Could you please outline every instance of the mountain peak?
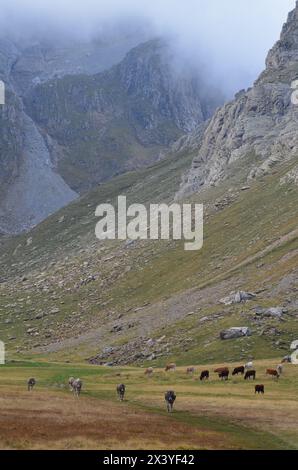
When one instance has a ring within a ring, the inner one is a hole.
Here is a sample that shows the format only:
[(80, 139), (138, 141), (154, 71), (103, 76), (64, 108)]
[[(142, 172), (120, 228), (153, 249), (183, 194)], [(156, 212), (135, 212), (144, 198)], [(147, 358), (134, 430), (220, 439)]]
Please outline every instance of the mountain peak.
[(283, 26), (281, 34), (280, 39), (269, 52), (268, 57), (267, 55), (266, 65), (268, 69), (274, 69), (286, 66), (292, 64), (293, 62), (297, 62), (298, 56), (298, 2), (297, 0), (295, 9), (289, 13), (287, 21)]

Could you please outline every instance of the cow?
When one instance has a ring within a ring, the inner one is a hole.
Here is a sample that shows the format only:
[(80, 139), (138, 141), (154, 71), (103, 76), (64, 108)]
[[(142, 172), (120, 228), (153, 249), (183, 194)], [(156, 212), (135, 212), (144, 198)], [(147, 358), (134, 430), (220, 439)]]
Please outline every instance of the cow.
[(154, 371), (152, 367), (150, 367), (145, 370), (145, 375), (152, 375)]
[(75, 396), (78, 397), (79, 397), (82, 389), (83, 383), (79, 378), (76, 378), (72, 383), (72, 390)]
[(200, 378), (201, 382), (202, 380), (206, 380), (209, 379), (209, 370), (205, 370), (201, 372)]
[(175, 392), (173, 391), (167, 391), (165, 394), (165, 399), (167, 407), (167, 410), (169, 413), (173, 411), (174, 401), (175, 403), (176, 397)]
[(264, 385), (256, 385), (255, 388), (255, 395), (256, 393), (260, 394), (260, 393), (264, 394)]
[(219, 378), (222, 380), (228, 380), (229, 376), (229, 370), (224, 370), (220, 372), (219, 373)]
[(193, 367), (188, 367), (186, 373), (189, 374), (194, 374), (195, 372), (195, 368)]
[(245, 367), (244, 366), (240, 366), (235, 368), (234, 369), (232, 373), (233, 376), (236, 375), (240, 374), (243, 375), (245, 371)]
[(282, 364), (287, 363), (291, 363), (291, 356), (288, 355), (284, 357), (281, 362)]
[(284, 365), (281, 364), (277, 365), (276, 369), (279, 375), (281, 375), (283, 372), (283, 366)]
[(74, 377), (70, 377), (68, 381), (69, 388), (72, 392), (73, 390), (73, 383), (75, 380), (75, 378)]
[(277, 379), (279, 378), (279, 374), (277, 370), (275, 369), (267, 369), (266, 371), (266, 375), (269, 375), (273, 377), (271, 378), (275, 378)]
[(118, 384), (116, 390), (117, 390), (117, 394), (119, 398), (120, 401), (123, 401), (124, 399), (126, 388), (124, 384)]
[(249, 362), (247, 362), (244, 366), (245, 370), (249, 370), (253, 368), (253, 362), (251, 361)]
[(174, 363), (169, 363), (171, 364), (167, 364), (165, 368), (166, 373), (168, 371), (175, 371), (176, 369), (176, 364)]
[(27, 382), (28, 391), (32, 391), (35, 385), (36, 385), (36, 381), (35, 378), (30, 378)]
[(254, 370), (249, 370), (247, 371), (246, 372), (244, 378), (244, 380), (250, 380), (252, 377), (254, 381), (256, 378), (256, 371)]
[(229, 368), (227, 367), (220, 367), (216, 369), (215, 368), (214, 373), (218, 373), (218, 374), (225, 371), (229, 371)]

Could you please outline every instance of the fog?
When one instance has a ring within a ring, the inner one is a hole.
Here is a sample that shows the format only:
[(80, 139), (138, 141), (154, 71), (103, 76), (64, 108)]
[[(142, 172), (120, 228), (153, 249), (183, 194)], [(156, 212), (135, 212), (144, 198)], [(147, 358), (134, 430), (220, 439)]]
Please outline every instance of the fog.
[(182, 57), (195, 66), (203, 69), (211, 81), (222, 86), (229, 95), (240, 89), (250, 86), (264, 67), (267, 52), (278, 38), (287, 14), (295, 5), (295, 0), (135, 0), (0, 0), (0, 36), (12, 35), (20, 40), (31, 37), (40, 38), (66, 38), (85, 41), (104, 35), (113, 35), (134, 30), (145, 30), (151, 37), (162, 36), (167, 37), (175, 50), (177, 57)]

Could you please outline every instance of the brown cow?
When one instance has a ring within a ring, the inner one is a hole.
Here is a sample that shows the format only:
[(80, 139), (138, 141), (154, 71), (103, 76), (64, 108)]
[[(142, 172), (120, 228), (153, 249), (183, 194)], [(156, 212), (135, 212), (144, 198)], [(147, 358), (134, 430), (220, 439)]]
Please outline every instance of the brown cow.
[(240, 366), (235, 368), (234, 369), (232, 373), (233, 377), (235, 375), (238, 375), (240, 373), (242, 375), (244, 374), (245, 368), (244, 366)]
[(227, 367), (220, 367), (216, 369), (215, 368), (214, 372), (219, 374), (220, 373), (225, 371), (229, 371), (229, 368)]
[(254, 370), (250, 370), (245, 373), (244, 380), (250, 380), (252, 377), (254, 381), (256, 378), (256, 371)]
[(272, 377), (277, 379), (279, 378), (279, 374), (277, 370), (275, 369), (267, 369), (266, 374), (267, 375), (273, 376)]
[(195, 368), (193, 367), (188, 367), (186, 373), (189, 374), (194, 374), (195, 372)]
[(255, 395), (256, 393), (260, 394), (260, 393), (264, 394), (264, 385), (256, 385), (255, 388)]
[(167, 364), (165, 369), (166, 373), (168, 371), (172, 371), (170, 370), (175, 371), (176, 369), (176, 364), (174, 363), (169, 363), (171, 364)]
[(154, 371), (152, 367), (150, 367), (145, 370), (145, 375), (152, 375)]
[(209, 379), (209, 370), (205, 370), (201, 372), (200, 378), (201, 382), (202, 380), (206, 380)]

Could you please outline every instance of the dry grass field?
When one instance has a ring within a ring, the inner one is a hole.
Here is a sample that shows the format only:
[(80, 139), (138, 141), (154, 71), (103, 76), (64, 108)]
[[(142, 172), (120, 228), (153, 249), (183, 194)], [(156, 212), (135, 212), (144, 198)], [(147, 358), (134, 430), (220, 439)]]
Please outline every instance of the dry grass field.
[[(257, 381), (245, 382), (241, 376), (233, 378), (222, 384), (213, 372), (215, 365), (209, 366), (211, 377), (209, 382), (201, 383), (198, 379), (198, 374), (202, 367), (197, 366), (195, 377), (187, 376), (185, 366), (168, 373), (161, 369), (155, 370), (153, 377), (145, 377), (143, 368), (106, 368), (79, 364), (39, 363), (12, 363), (0, 367), (0, 449), (203, 449), (298, 449), (298, 402), (297, 398), (298, 366), (286, 364), (284, 373), (278, 382), (265, 376), (265, 369), (275, 364), (274, 360), (256, 361)], [(70, 375), (80, 376), (84, 384), (80, 399), (74, 398), (66, 385)], [(164, 391), (174, 389), (177, 395), (174, 413), (169, 415), (165, 412)], [(118, 382), (126, 383), (127, 392), (124, 403), (118, 402), (115, 391)], [(26, 381), (31, 375), (37, 379), (36, 387), (31, 393), (26, 390)], [(254, 396), (254, 383), (264, 383), (266, 395)]]

